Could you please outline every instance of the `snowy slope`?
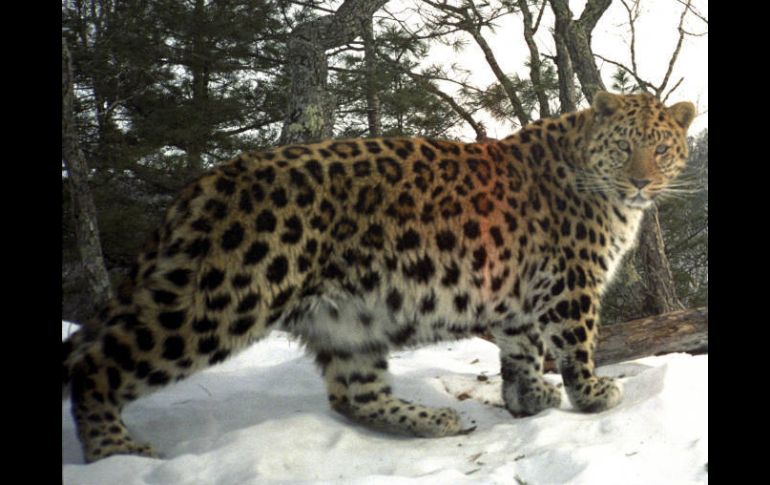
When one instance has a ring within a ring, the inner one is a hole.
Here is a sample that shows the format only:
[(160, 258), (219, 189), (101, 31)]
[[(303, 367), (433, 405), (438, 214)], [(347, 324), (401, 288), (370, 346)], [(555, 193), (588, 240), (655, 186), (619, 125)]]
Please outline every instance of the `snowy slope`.
[[(432, 405), (451, 405), (460, 411), (467, 426), (478, 426), (470, 435), (438, 439), (418, 439), (385, 435), (355, 425), (330, 410), (321, 380), (311, 359), (285, 334), (276, 332), (239, 356), (129, 405), (124, 412), (124, 420), (139, 440), (150, 442), (166, 459), (117, 456), (84, 466), (67, 401), (62, 403), (62, 455), (64, 483), (73, 485), (136, 484), (215, 484), (222, 485), (314, 483), (365, 484), (617, 484), (632, 485), (708, 483), (708, 357), (673, 353), (600, 368), (598, 374), (619, 377), (625, 396), (620, 406), (600, 414), (575, 413), (564, 394), (562, 406), (532, 417), (515, 419), (502, 407), (497, 346), (478, 338), (392, 354), (390, 362), (396, 395)], [(561, 383), (559, 375), (547, 375), (553, 383)], [(64, 322), (62, 336), (67, 335), (69, 324)]]

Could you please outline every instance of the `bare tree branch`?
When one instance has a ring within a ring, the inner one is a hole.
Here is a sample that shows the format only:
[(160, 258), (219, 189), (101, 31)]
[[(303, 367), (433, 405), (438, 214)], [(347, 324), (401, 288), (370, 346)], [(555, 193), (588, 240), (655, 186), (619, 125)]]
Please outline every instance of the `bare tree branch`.
[(667, 84), (679, 54), (686, 33), (683, 28), (683, 25), (685, 17), (690, 8), (691, 0), (687, 0), (685, 7), (682, 12), (678, 26), (679, 36), (676, 47), (670, 59), (667, 71), (661, 84), (656, 90), (656, 96), (660, 97)]
[(457, 26), (471, 35), (481, 49), (491, 69), (510, 101), (516, 116), (522, 127), (531, 121), (510, 79), (501, 69), (491, 48), (481, 33), (481, 27), (490, 25), (492, 20), (500, 15), (494, 15), (489, 18), (484, 18), (472, 2), (467, 3), (464, 7), (456, 7), (445, 2), (439, 3), (429, 0), (421, 0), (425, 3), (440, 11), (444, 12), (454, 19)]
[(282, 120), (277, 118), (275, 119), (270, 119), (258, 121), (245, 126), (230, 130), (222, 130), (218, 132), (219, 135), (230, 136), (242, 133), (247, 131), (261, 128), (280, 121)]
[(448, 77), (436, 74), (432, 72), (428, 74), (423, 73), (423, 76), (427, 79), (446, 82), (458, 85), (461, 88), (469, 91), (473, 91), (479, 94), (483, 93), (484, 90), (472, 85), (462, 81)]
[(665, 76), (660, 84), (656, 85), (641, 78), (636, 60), (636, 51), (635, 24), (639, 17), (639, 4), (638, 0), (632, 0), (631, 4), (626, 0), (620, 0), (626, 10), (628, 17), (631, 34), (630, 48), (631, 60), (631, 68), (619, 62), (608, 59), (600, 55), (594, 55), (603, 61), (616, 66), (633, 76), (639, 86), (646, 90), (650, 90), (660, 99), (665, 102), (668, 98), (683, 82), (684, 78), (680, 78), (674, 86), (663, 97), (662, 95), (666, 89), (682, 46), (685, 35), (701, 35), (688, 32), (683, 28), (685, 17), (688, 12), (696, 13), (691, 6), (692, 0), (678, 0), (684, 7), (680, 16), (678, 27), (679, 36), (674, 50), (670, 58)]
[(665, 103), (668, 99), (671, 94), (680, 86), (684, 79), (684, 77), (681, 77), (677, 82), (668, 92), (662, 99), (662, 102)]
[(608, 59), (598, 54), (593, 55), (603, 61), (616, 66), (622, 69), (634, 77), (638, 85), (644, 89), (650, 88), (653, 90), (657, 89), (653, 84), (643, 79), (639, 76), (637, 71), (619, 62)]
[[(481, 141), (487, 138), (487, 134), (483, 124), (475, 120), (470, 112), (462, 106), (453, 98), (448, 94), (442, 91), (431, 82), (435, 78), (432, 76), (428, 76), (412, 72), (393, 60), (379, 54), (378, 57), (390, 65), (408, 76), (423, 87), (427, 91), (437, 96), (445, 102), (462, 118), (467, 122), (476, 133), (477, 140)], [(452, 81), (458, 83), (465, 86), (457, 81)]]
[[(568, 28), (571, 18), (562, 11), (560, 15), (556, 15), (553, 33), (553, 36), (556, 49), (556, 56), (552, 59), (557, 67), (557, 72), (559, 88), (560, 111), (562, 114), (577, 110), (577, 105), (575, 97), (574, 80), (574, 73), (568, 47), (567, 48)], [(551, 6), (555, 11), (557, 7)]]
[(540, 53), (534, 38), (535, 31), (532, 22), (533, 18), (528, 6), (527, 0), (518, 0), (518, 4), (522, 13), (523, 18), (524, 34), (525, 40), (530, 52), (530, 78), (539, 103), (539, 110), (540, 118), (550, 117), (551, 115), (547, 96), (541, 78), (541, 72)]
[(306, 2), (302, 2), (295, 0), (284, 0), (286, 3), (303, 7), (328, 13), (333, 14), (336, 12), (334, 10), (323, 7), (318, 4), (315, 4)]
[(631, 55), (631, 60), (633, 72), (638, 72), (638, 69), (636, 61), (636, 54), (635, 43), (636, 39), (635, 32), (635, 23), (639, 16), (639, 0), (634, 0), (633, 7), (629, 6), (626, 0), (620, 0), (627, 12), (631, 34), (631, 43), (630, 47)]
[(685, 0), (675, 0), (679, 3), (686, 6), (687, 9), (694, 15), (702, 21), (708, 25), (708, 19), (699, 12), (694, 7), (690, 5), (690, 1), (685, 2)]
[(707, 219), (702, 226), (697, 228), (688, 235), (679, 241), (677, 243), (673, 248), (667, 248), (668, 254), (674, 254), (678, 252), (686, 246), (693, 239), (701, 235), (708, 230), (708, 223)]
[(543, 17), (544, 12), (547, 4), (547, 0), (543, 0), (540, 10), (538, 14), (538, 17), (533, 28), (533, 34), (536, 33), (539, 28), (540, 23)]
[(381, 18), (386, 18), (398, 24), (402, 32), (407, 33), (411, 39), (418, 40), (435, 39), (462, 30), (458, 27), (453, 29), (445, 30), (438, 32), (432, 32), (425, 35), (418, 34), (426, 27), (423, 25), (415, 32), (413, 32), (410, 26), (390, 11), (386, 6), (380, 9), (388, 15)]
[(691, 32), (686, 30), (684, 30), (685, 34), (692, 37), (702, 37), (708, 35), (708, 33), (707, 31), (698, 33)]
[(485, 128), (482, 123), (475, 120), (470, 113), (466, 110), (449, 95), (445, 93), (428, 81), (422, 79), (413, 73), (408, 73), (412, 78), (423, 86), (428, 91), (432, 93), (444, 101), (462, 118), (470, 125), (476, 134), (476, 139), (481, 142), (487, 138), (487, 133)]

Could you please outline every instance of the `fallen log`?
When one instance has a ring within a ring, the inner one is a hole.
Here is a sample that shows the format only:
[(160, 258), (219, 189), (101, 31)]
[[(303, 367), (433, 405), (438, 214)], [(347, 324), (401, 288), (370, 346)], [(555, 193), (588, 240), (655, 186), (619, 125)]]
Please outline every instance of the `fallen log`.
[(605, 365), (638, 358), (675, 352), (685, 352), (693, 354), (708, 353), (708, 306), (694, 309), (682, 310), (606, 326), (599, 328), (599, 340), (596, 356), (596, 365)]
[[(638, 358), (676, 352), (684, 352), (694, 354), (708, 353), (708, 307), (691, 309), (671, 312), (659, 315), (599, 327), (599, 340), (595, 356), (596, 366), (611, 364)], [(547, 359), (545, 365), (546, 372), (556, 372), (555, 361)]]

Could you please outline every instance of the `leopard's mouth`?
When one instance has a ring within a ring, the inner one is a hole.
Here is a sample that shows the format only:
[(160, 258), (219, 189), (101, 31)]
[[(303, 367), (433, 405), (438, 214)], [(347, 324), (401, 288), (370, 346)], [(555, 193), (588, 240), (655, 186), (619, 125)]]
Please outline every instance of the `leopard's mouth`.
[(649, 207), (653, 202), (652, 198), (645, 196), (640, 189), (635, 195), (625, 197), (624, 201), (626, 205), (632, 208), (641, 209), (645, 209)]

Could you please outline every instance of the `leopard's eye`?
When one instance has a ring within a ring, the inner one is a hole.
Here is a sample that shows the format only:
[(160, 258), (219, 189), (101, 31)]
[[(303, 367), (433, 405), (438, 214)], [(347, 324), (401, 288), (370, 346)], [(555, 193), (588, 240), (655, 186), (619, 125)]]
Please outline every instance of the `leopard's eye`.
[(659, 155), (661, 155), (667, 152), (669, 146), (662, 144), (656, 147), (655, 153)]
[(624, 140), (620, 140), (616, 142), (618, 147), (619, 148), (624, 151), (628, 151), (630, 149), (630, 145), (628, 141)]

